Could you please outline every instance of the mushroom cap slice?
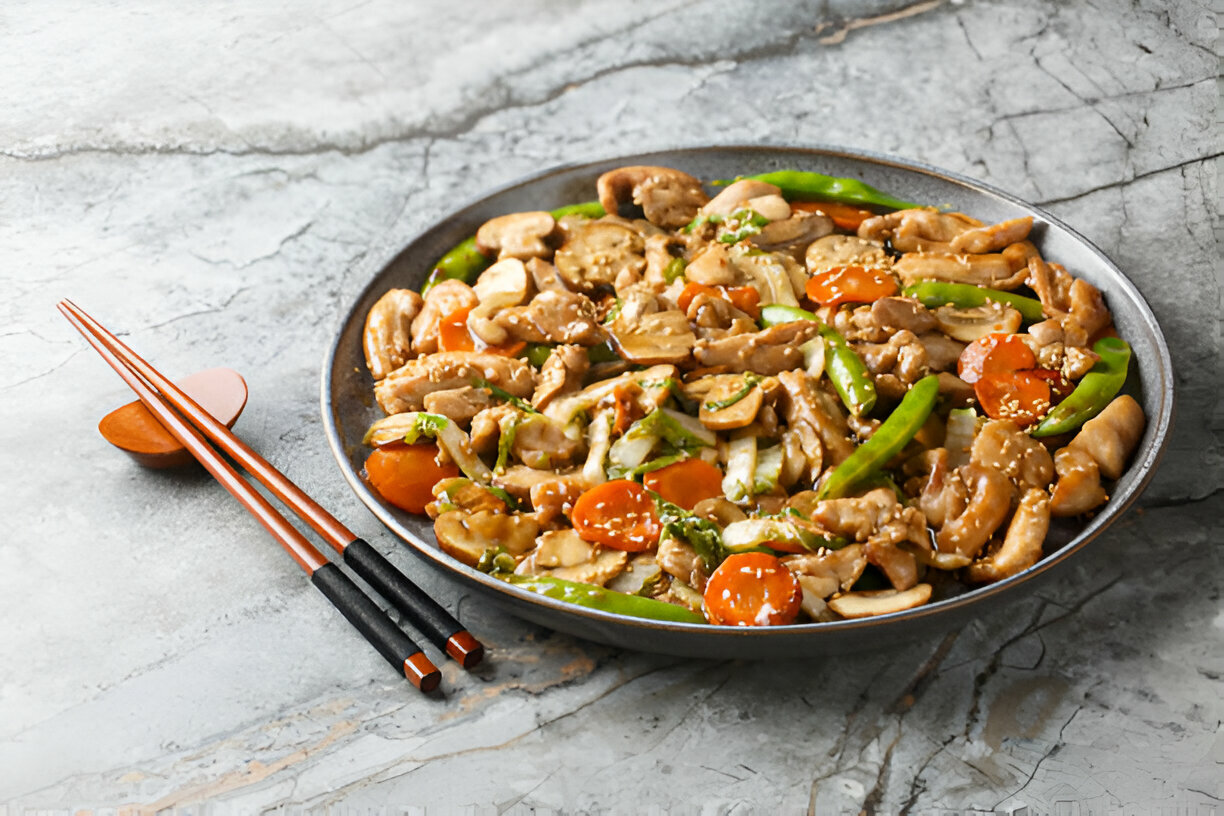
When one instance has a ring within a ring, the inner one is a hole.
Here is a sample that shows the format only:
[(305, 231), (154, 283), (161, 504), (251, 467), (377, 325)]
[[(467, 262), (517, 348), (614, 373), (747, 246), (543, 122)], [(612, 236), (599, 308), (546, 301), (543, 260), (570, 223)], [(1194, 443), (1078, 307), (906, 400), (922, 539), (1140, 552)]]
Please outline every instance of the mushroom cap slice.
[(719, 215), (726, 216), (739, 209), (744, 208), (749, 200), (764, 196), (781, 194), (781, 190), (777, 186), (756, 179), (746, 178), (734, 182), (726, 187), (701, 208), (701, 214), (706, 215)]
[(894, 613), (918, 607), (928, 602), (933, 591), (930, 584), (920, 583), (905, 591), (887, 590), (871, 592), (850, 592), (828, 601), (828, 608), (845, 618), (862, 618)]
[(622, 202), (631, 202), (642, 207), (646, 219), (652, 224), (669, 230), (687, 225), (709, 199), (696, 178), (675, 169), (655, 166), (628, 166), (607, 172), (600, 176), (597, 182), (598, 200), (609, 214), (617, 213)]
[(970, 343), (992, 333), (1015, 334), (1022, 324), (1022, 316), (1019, 311), (996, 302), (990, 302), (981, 306), (965, 308), (946, 306), (939, 307), (932, 312), (937, 326), (946, 335), (964, 343)]
[(639, 274), (645, 269), (644, 241), (637, 232), (627, 226), (602, 219), (584, 224), (574, 229), (566, 243), (556, 253), (553, 262), (567, 286), (576, 291), (589, 291), (600, 285), (612, 285), (624, 270)]
[(534, 257), (547, 258), (551, 257), (553, 249), (548, 240), (556, 234), (557, 224), (551, 213), (543, 211), (534, 211), (509, 214), (492, 219), (481, 226), (476, 235), (476, 247), (481, 253), (502, 259), (511, 258), (526, 260)]

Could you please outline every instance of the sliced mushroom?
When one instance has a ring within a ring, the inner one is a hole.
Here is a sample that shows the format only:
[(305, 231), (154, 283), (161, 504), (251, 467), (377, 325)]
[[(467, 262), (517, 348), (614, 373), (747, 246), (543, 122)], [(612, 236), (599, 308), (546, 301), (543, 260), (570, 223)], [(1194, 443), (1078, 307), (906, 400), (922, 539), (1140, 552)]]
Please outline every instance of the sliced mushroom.
[(845, 618), (862, 618), (895, 613), (918, 607), (927, 603), (932, 595), (932, 585), (921, 583), (905, 591), (885, 590), (866, 592), (850, 592), (828, 601), (828, 608)]
[(538, 529), (536, 521), (530, 516), (500, 513), (487, 510), (469, 513), (459, 509), (440, 514), (434, 521), (435, 535), (442, 550), (469, 566), (475, 567), (486, 550), (500, 546), (512, 555), (518, 556), (530, 550), (534, 544)]
[(375, 380), (380, 380), (392, 371), (405, 363), (411, 356), (411, 324), (423, 306), (423, 300), (416, 292), (406, 289), (392, 289), (382, 296), (368, 312), (363, 333), (363, 348), (368, 369)]
[(509, 214), (492, 219), (481, 226), (476, 235), (476, 247), (482, 253), (500, 259), (513, 258), (524, 260), (535, 257), (547, 259), (552, 255), (553, 249), (547, 240), (556, 233), (557, 227), (556, 221), (550, 213), (542, 211), (534, 211)]
[(753, 179), (742, 179), (729, 185), (701, 208), (701, 214), (727, 216), (737, 210), (744, 208), (750, 200), (765, 196), (780, 196), (781, 190), (777, 186), (761, 181)]
[[(715, 431), (731, 430), (748, 426), (754, 422), (764, 402), (764, 391), (756, 382), (750, 382), (744, 377), (733, 375), (719, 375), (708, 379), (718, 379), (706, 392), (701, 401), (699, 412), (699, 419), (704, 426)], [(720, 403), (724, 403), (732, 401), (723, 407), (718, 407)]]
[(646, 365), (659, 364), (681, 364), (688, 360), (697, 340), (684, 314), (675, 309), (637, 316), (633, 318), (623, 312), (613, 323), (606, 327), (616, 344), (620, 356), (634, 363)]
[(805, 262), (809, 273), (815, 274), (837, 266), (854, 265), (876, 268), (887, 268), (890, 263), (890, 259), (880, 243), (871, 241), (855, 236), (833, 234), (820, 238), (808, 246), (805, 255)]
[(942, 306), (935, 309), (932, 313), (940, 330), (951, 337), (966, 344), (992, 333), (1002, 333), (1011, 334), (1018, 331), (1022, 322), (1022, 315), (1015, 309), (996, 302), (989, 302), (981, 306), (965, 308)]
[(788, 218), (772, 221), (755, 234), (748, 238), (749, 243), (758, 249), (768, 252), (785, 252), (798, 260), (803, 258), (809, 245), (814, 241), (827, 236), (835, 230), (832, 219), (820, 213), (796, 212)]
[(644, 242), (640, 235), (629, 227), (607, 220), (601, 219), (585, 223), (575, 228), (567, 241), (555, 254), (554, 262), (566, 285), (572, 290), (590, 291), (600, 285), (611, 286), (623, 272), (640, 275), (645, 268)]
[(642, 207), (646, 219), (652, 224), (669, 230), (686, 225), (709, 200), (698, 180), (687, 174), (671, 168), (652, 166), (628, 166), (604, 173), (597, 181), (598, 200), (609, 214), (617, 214), (622, 202), (631, 202)]
[(503, 309), (524, 303), (530, 297), (532, 281), (522, 261), (516, 258), (509, 257), (495, 263), (480, 275), (473, 287), (480, 303), (469, 312), (467, 322), (470, 332), (488, 345), (496, 346), (506, 343), (509, 338), (506, 329), (492, 320), (493, 316)]

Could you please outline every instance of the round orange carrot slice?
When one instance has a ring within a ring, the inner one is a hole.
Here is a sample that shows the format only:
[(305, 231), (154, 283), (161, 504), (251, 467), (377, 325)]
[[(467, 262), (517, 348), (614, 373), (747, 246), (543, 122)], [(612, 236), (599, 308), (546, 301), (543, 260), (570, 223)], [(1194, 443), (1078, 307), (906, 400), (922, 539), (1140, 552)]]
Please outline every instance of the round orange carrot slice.
[(755, 552), (734, 554), (726, 558), (709, 578), (704, 595), (705, 611), (711, 623), (722, 625), (753, 626), (781, 625), (793, 623), (799, 613), (802, 593), (798, 580), (774, 555)]
[(421, 514), (425, 512), (425, 505), (433, 501), (432, 489), (439, 480), (455, 477), (461, 473), (453, 463), (437, 464), (438, 448), (434, 443), (413, 444), (392, 443), (376, 448), (366, 460), (365, 467), (368, 479), (380, 495), (395, 506), (412, 513)]
[(644, 551), (657, 544), (661, 530), (653, 499), (645, 488), (635, 482), (621, 479), (605, 482), (582, 493), (575, 503), (571, 515), (571, 521), (575, 530), (583, 540), (630, 552)]
[(723, 496), (722, 484), (723, 474), (717, 467), (701, 459), (687, 459), (647, 473), (643, 477), (643, 483), (646, 488), (659, 494), (665, 500), (688, 510), (704, 499)]

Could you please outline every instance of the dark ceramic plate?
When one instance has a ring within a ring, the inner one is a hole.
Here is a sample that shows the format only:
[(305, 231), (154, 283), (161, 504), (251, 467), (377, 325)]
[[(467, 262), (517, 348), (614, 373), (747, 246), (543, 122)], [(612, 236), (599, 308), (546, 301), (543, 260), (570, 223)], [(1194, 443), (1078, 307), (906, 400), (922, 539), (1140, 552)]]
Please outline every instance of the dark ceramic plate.
[[(632, 649), (699, 657), (782, 658), (861, 649), (954, 628), (971, 616), (1027, 594), (1118, 519), (1149, 481), (1165, 444), (1173, 413), (1173, 380), (1168, 348), (1152, 313), (1132, 283), (1092, 244), (1053, 217), (1003, 192), (935, 168), (882, 156), (833, 148), (711, 147), (666, 151), (552, 169), (496, 190), (445, 218), (404, 247), (366, 286), (343, 322), (323, 369), (322, 413), (330, 445), (349, 484), (376, 516), (420, 555), (511, 613), (539, 624), (596, 641)], [(1028, 215), (1035, 216), (1034, 239), (1044, 255), (1102, 289), (1120, 332), (1135, 351), (1127, 390), (1142, 403), (1149, 423), (1130, 467), (1111, 492), (1109, 504), (1088, 522), (1057, 521), (1048, 538), (1045, 557), (1029, 570), (999, 583), (976, 588), (943, 584), (930, 604), (913, 610), (876, 618), (764, 628), (662, 623), (614, 615), (565, 604), (516, 588), (464, 565), (438, 550), (428, 518), (411, 516), (388, 505), (359, 477), (367, 451), (360, 443), (365, 429), (382, 415), (372, 398), (372, 381), (364, 366), (361, 339), (366, 312), (386, 290), (396, 287), (418, 288), (435, 260), (491, 217), (517, 211), (547, 209), (595, 198), (595, 179), (607, 169), (638, 164), (672, 166), (705, 180), (783, 169), (798, 169), (859, 178), (902, 199), (952, 207), (988, 222)]]

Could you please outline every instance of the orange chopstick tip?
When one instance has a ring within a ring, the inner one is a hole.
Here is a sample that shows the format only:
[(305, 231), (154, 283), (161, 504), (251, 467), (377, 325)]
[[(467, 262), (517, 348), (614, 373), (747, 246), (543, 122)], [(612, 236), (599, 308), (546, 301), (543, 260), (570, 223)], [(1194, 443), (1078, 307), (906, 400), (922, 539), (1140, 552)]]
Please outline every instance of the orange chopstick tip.
[(404, 660), (403, 667), (404, 673), (408, 680), (423, 692), (430, 692), (437, 688), (441, 679), (441, 674), (438, 668), (421, 652), (417, 652)]
[(475, 666), (484, 658), (484, 646), (466, 630), (461, 630), (450, 637), (446, 643), (446, 652), (464, 668), (469, 669)]

